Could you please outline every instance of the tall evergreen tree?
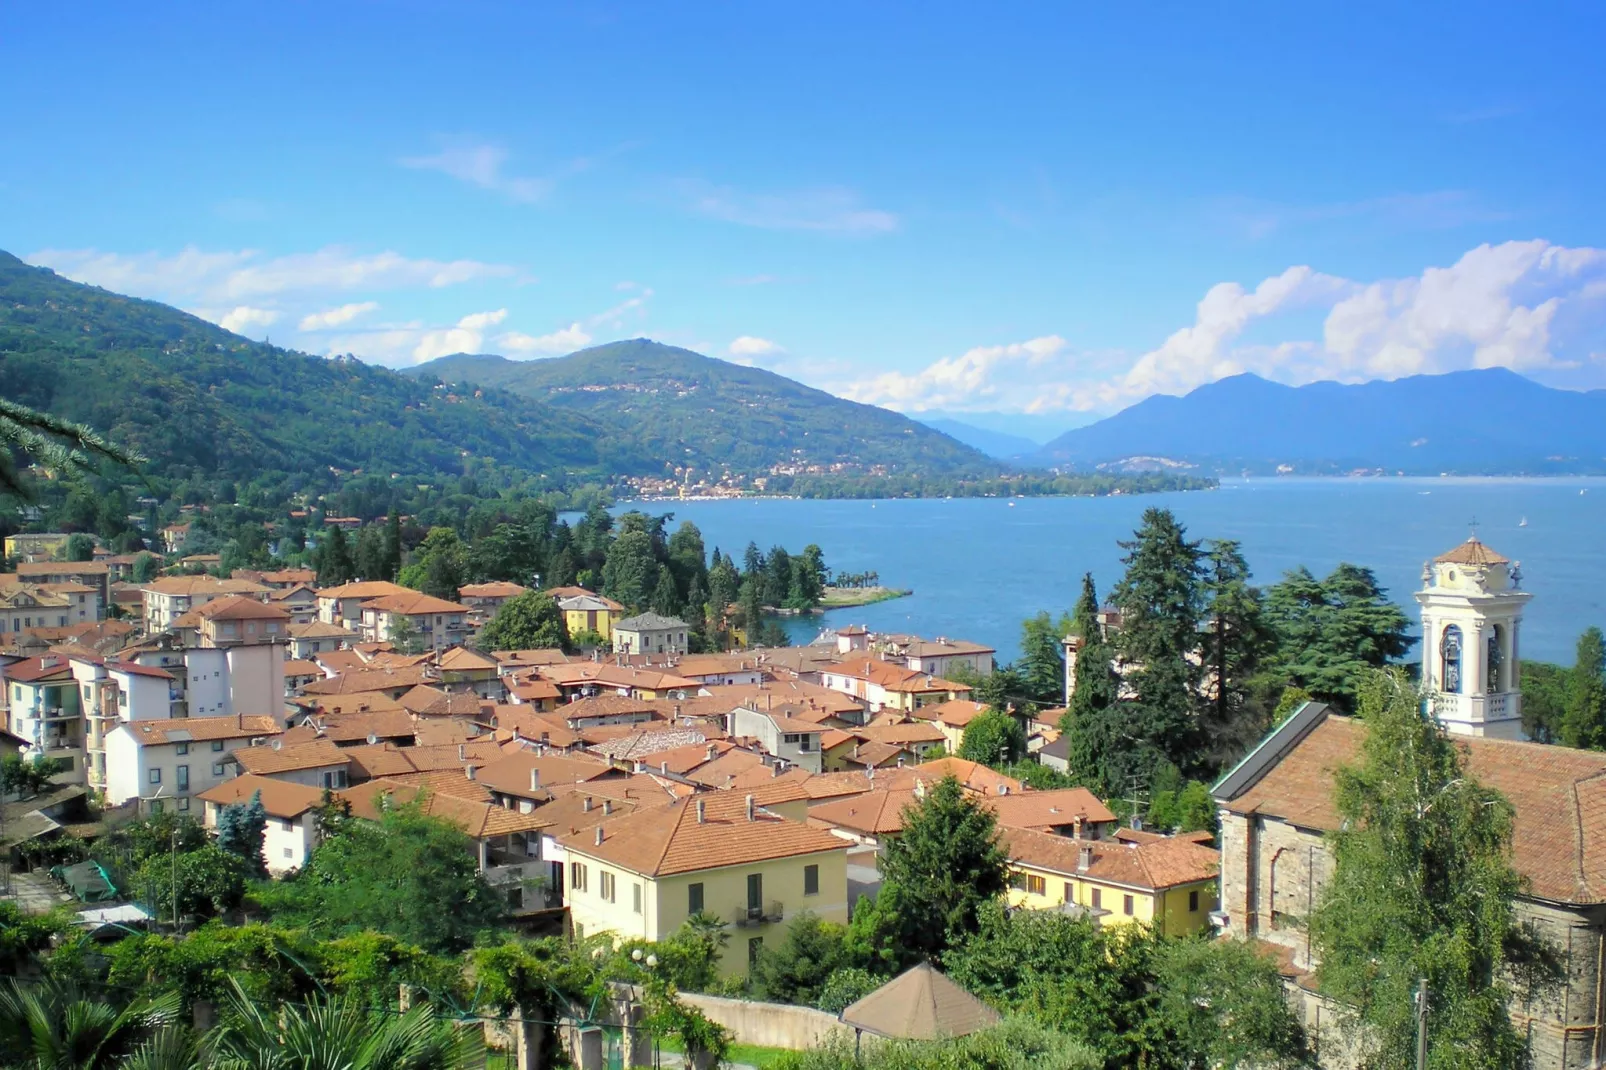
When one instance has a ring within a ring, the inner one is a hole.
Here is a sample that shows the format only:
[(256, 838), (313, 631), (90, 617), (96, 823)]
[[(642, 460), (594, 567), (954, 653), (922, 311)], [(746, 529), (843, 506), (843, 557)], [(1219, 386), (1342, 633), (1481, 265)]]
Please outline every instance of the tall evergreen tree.
[(693, 582), (698, 582), (706, 591), (708, 576), (705, 548), (701, 533), (697, 526), (688, 520), (683, 522), (669, 539), (667, 546), (668, 565), (674, 576), (677, 589), (682, 598), (688, 600)]
[(338, 586), (351, 581), (355, 575), (353, 560), (345, 531), (337, 525), (328, 525), (317, 549), (317, 574), (318, 585), (324, 588)]
[(1200, 647), (1199, 625), (1203, 606), (1200, 547), (1167, 509), (1147, 509), (1133, 540), (1121, 542), (1126, 570), (1111, 594), (1122, 612), (1117, 648), (1123, 660), (1136, 667), (1127, 679), (1135, 694), (1126, 721), (1138, 730), (1132, 734), (1138, 751), (1167, 760), (1188, 773), (1201, 767), (1196, 718), (1199, 672), (1193, 659)]
[(659, 566), (653, 551), (651, 535), (644, 531), (626, 531), (615, 540), (609, 550), (602, 574), (604, 594), (635, 610), (647, 605), (657, 587)]
[(669, 568), (660, 568), (657, 583), (653, 592), (650, 604), (653, 611), (667, 617), (679, 617), (683, 611), (681, 599), (672, 573)]
[(1071, 618), (1063, 615), (1057, 621), (1044, 611), (1022, 622), (1021, 658), (1018, 665), (1027, 698), (1040, 707), (1057, 705), (1063, 700), (1065, 668), (1063, 639), (1072, 626)]
[(1305, 567), (1293, 570), (1266, 591), (1264, 620), (1278, 638), (1272, 668), (1318, 699), (1349, 709), (1354, 708), (1358, 684), (1368, 668), (1379, 668), (1404, 655), (1414, 641), (1408, 634), (1410, 622), (1400, 607), (1391, 602), (1370, 570), (1344, 562), (1320, 582)]
[(384, 554), (382, 566), (382, 575), (376, 578), (394, 582), (401, 569), (403, 552), (400, 516), (396, 508), (392, 507), (387, 517), (384, 541)]
[(1212, 540), (1208, 545), (1203, 564), (1205, 628), (1203, 635), (1202, 661), (1208, 674), (1203, 723), (1206, 750), (1215, 767), (1239, 757), (1268, 727), (1252, 707), (1250, 682), (1274, 640), (1265, 620), (1263, 595), (1249, 581), (1249, 570), (1236, 540)]
[(1366, 1065), (1388, 1067), (1412, 1066), (1416, 1044), (1415, 988), (1420, 977), (1429, 984), (1428, 1041), (1432, 1067), (1453, 1070), (1524, 1066), (1527, 1046), (1507, 1011), (1514, 990), (1527, 998), (1549, 977), (1553, 959), (1518, 920), (1513, 905), (1522, 883), (1511, 862), (1513, 807), (1501, 794), (1480, 785), (1463, 767), (1460, 752), (1436, 721), (1422, 713), (1420, 697), (1399, 670), (1370, 671), (1362, 682), (1359, 707), (1367, 731), (1359, 761), (1335, 775), (1340, 828), (1328, 835), (1335, 868), (1310, 922), (1323, 990), (1354, 1010), (1355, 1037), (1362, 1050), (1376, 1052)]
[(1565, 746), (1598, 750), (1606, 748), (1606, 638), (1598, 627), (1592, 626), (1583, 633), (1577, 642), (1575, 664), (1567, 675), (1563, 692), (1563, 707), (1559, 736)]
[(1098, 627), (1097, 616), (1100, 606), (1097, 596), (1095, 582), (1091, 572), (1087, 572), (1082, 579), (1080, 593), (1071, 615), (1070, 634), (1080, 637), (1085, 644), (1100, 641), (1101, 637)]
[(257, 790), (247, 802), (226, 805), (219, 812), (217, 824), (217, 845), (220, 849), (245, 861), (254, 875), (265, 878), (267, 872), (264, 852), (267, 817), (261, 797), (261, 792)]
[(792, 591), (792, 572), (790, 555), (782, 546), (774, 546), (768, 554), (763, 572), (763, 581), (761, 597), (765, 605), (776, 607), (788, 606)]

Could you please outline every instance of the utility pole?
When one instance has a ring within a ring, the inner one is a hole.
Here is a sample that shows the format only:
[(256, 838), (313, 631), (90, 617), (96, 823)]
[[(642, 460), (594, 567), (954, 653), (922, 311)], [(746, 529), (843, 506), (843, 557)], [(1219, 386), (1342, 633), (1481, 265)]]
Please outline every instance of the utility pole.
[(171, 835), (170, 847), (171, 871), (171, 891), (173, 910), (173, 925), (175, 936), (179, 931), (179, 905), (177, 891), (177, 872), (176, 861), (179, 832), (176, 828)]
[(1416, 994), (1417, 1038), (1416, 1064), (1417, 1070), (1427, 1070), (1427, 1055), (1429, 991), (1427, 978), (1420, 978)]

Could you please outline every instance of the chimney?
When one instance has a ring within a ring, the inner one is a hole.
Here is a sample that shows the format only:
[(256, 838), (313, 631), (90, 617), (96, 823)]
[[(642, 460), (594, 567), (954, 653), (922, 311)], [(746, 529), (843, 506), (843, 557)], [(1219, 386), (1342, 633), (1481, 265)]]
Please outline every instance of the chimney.
[(673, 713), (674, 719), (678, 721), (682, 716), (682, 703), (676, 702), (673, 706)]
[(706, 822), (705, 800), (699, 797), (695, 801), (695, 806), (696, 820), (698, 824), (702, 824)]
[(749, 794), (745, 798), (745, 803), (746, 819), (751, 822), (755, 819), (755, 803), (753, 795)]
[(904, 765), (904, 758), (901, 754), (897, 759), (897, 767), (901, 769)]
[(583, 798), (583, 812), (589, 812), (593, 809), (594, 801), (592, 797), (588, 796)]
[(613, 803), (611, 799), (604, 799), (603, 804), (603, 811), (604, 815), (611, 815), (613, 811)]
[(595, 830), (595, 844), (601, 846), (604, 841), (604, 830), (602, 826), (598, 825)]
[(532, 768), (530, 771), (530, 787), (532, 791), (541, 788), (541, 778), (539, 768)]
[(472, 764), (468, 764), (464, 766), (464, 772), (465, 778), (469, 781), (474, 781), (476, 778), (476, 767)]
[(460, 743), (458, 746), (458, 758), (460, 762), (466, 760), (466, 744)]
[(778, 777), (783, 772), (783, 767), (781, 763), (777, 762), (772, 768), (772, 777)]
[(667, 760), (662, 760), (660, 764), (660, 771), (661, 775), (667, 775), (669, 771), (667, 767)]
[(1093, 848), (1085, 845), (1080, 848), (1077, 870), (1078, 874), (1085, 874), (1091, 867), (1093, 859)]
[(705, 761), (711, 761), (715, 759), (717, 755), (717, 746), (713, 743), (709, 743), (705, 751)]
[(1084, 829), (1084, 819), (1079, 815), (1073, 820), (1073, 837), (1079, 840), (1083, 837)]

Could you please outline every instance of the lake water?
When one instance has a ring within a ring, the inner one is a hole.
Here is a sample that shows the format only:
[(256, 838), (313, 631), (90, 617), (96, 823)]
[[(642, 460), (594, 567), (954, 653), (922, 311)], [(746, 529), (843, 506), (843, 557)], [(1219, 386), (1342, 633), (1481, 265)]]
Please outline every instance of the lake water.
[(786, 621), (794, 643), (808, 642), (824, 627), (861, 623), (874, 630), (971, 639), (997, 648), (1000, 662), (1017, 657), (1020, 620), (1044, 609), (1057, 614), (1073, 605), (1083, 572), (1092, 571), (1102, 597), (1121, 572), (1118, 539), (1129, 538), (1143, 510), (1155, 505), (1173, 510), (1194, 538), (1239, 539), (1258, 583), (1267, 584), (1302, 563), (1321, 577), (1342, 560), (1370, 567), (1414, 620), (1422, 563), (1464, 541), (1475, 518), (1480, 539), (1522, 565), (1524, 587), (1536, 595), (1525, 613), (1522, 641), (1524, 656), (1571, 664), (1576, 637), (1585, 627), (1606, 622), (1606, 479), (1312, 479), (1227, 480), (1216, 491), (1098, 498), (831, 501), (758, 499), (702, 502), (652, 502), (623, 505), (695, 522), (710, 549), (717, 546), (739, 560), (750, 539), (766, 550), (777, 543), (795, 552), (810, 542), (821, 545), (829, 566), (848, 572), (878, 571), (884, 585), (914, 589), (912, 597)]

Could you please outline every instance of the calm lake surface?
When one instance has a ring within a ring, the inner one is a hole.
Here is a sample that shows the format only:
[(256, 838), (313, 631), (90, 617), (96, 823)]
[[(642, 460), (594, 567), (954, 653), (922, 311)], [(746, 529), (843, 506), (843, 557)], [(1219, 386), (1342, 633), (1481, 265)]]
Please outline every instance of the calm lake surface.
[(1370, 567), (1414, 620), (1423, 562), (1464, 540), (1475, 518), (1481, 540), (1522, 565), (1524, 588), (1535, 593), (1524, 618), (1523, 656), (1571, 664), (1576, 636), (1590, 624), (1606, 625), (1606, 479), (1304, 479), (1226, 480), (1217, 491), (1097, 498), (836, 501), (768, 500), (633, 503), (621, 506), (693, 521), (708, 544), (740, 558), (748, 542), (797, 551), (810, 542), (821, 545), (828, 566), (848, 572), (877, 570), (884, 585), (914, 589), (912, 597), (787, 621), (794, 643), (808, 642), (822, 627), (861, 623), (874, 630), (971, 639), (997, 648), (1000, 663), (1017, 657), (1020, 620), (1044, 609), (1057, 614), (1073, 604), (1083, 572), (1092, 571), (1102, 597), (1121, 572), (1118, 539), (1129, 538), (1144, 509), (1155, 506), (1173, 509), (1193, 538), (1239, 539), (1257, 582), (1267, 585), (1300, 564), (1322, 576), (1343, 560)]

